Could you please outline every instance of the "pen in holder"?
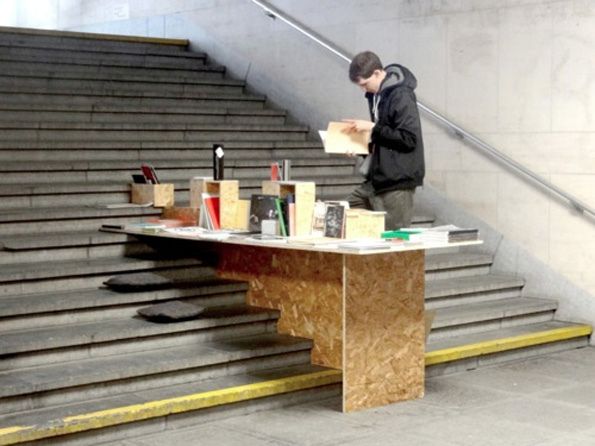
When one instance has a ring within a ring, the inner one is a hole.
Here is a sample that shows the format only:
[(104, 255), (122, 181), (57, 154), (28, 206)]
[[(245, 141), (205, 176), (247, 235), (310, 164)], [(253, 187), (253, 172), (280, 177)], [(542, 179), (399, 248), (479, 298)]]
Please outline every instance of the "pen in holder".
[(224, 146), (220, 144), (213, 144), (213, 179), (217, 181), (224, 179), (224, 149), (223, 151)]
[(281, 174), (281, 180), (284, 181), (290, 181), (290, 175), (291, 161), (288, 159), (284, 159), (283, 161), (282, 159)]

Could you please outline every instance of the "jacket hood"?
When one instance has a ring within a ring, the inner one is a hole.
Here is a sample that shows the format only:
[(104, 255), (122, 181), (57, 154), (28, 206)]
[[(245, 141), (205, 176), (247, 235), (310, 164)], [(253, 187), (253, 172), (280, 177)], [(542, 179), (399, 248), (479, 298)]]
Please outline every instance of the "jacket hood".
[(387, 74), (381, 85), (378, 93), (382, 93), (388, 90), (398, 86), (409, 88), (413, 91), (417, 86), (417, 81), (414, 75), (407, 68), (397, 64), (391, 64), (384, 68)]

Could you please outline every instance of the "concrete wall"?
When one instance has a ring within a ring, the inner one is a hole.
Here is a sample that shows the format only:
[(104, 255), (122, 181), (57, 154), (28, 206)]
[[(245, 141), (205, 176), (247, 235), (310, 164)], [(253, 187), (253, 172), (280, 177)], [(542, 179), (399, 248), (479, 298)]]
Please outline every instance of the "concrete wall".
[[(398, 61), (410, 67), (419, 78), (418, 99), (595, 208), (595, 2), (591, 0), (378, 0), (364, 2), (352, 0), (300, 1), (276, 0), (271, 3), (351, 54), (364, 49), (373, 49), (387, 62)], [(367, 116), (361, 95), (347, 80), (345, 63), (277, 20), (272, 20), (248, 0), (58, 0), (56, 28), (86, 31), (189, 38), (196, 48), (209, 52), (236, 77), (246, 78), (253, 88), (267, 93), (273, 103), (289, 108), (296, 118), (318, 129), (330, 119)], [(487, 222), (511, 240), (578, 285), (595, 295), (595, 274), (590, 270), (595, 261), (595, 223), (576, 215), (558, 201), (485, 156), (457, 140), (432, 123), (424, 121), (429, 184), (457, 205)]]

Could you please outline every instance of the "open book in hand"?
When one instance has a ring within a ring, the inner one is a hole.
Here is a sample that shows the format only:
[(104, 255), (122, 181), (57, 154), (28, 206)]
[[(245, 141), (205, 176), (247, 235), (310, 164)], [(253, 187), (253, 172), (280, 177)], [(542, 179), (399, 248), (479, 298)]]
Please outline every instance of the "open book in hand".
[(369, 153), (368, 144), (370, 137), (370, 131), (358, 132), (348, 132), (344, 131), (351, 125), (346, 122), (329, 122), (328, 127), (326, 131), (318, 131), (324, 146), (325, 153), (332, 153), (345, 154), (349, 153), (366, 155)]

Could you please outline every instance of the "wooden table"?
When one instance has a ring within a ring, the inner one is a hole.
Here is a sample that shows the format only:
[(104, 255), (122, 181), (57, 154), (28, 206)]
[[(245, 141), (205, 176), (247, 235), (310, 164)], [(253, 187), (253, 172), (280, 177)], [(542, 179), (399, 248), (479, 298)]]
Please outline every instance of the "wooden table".
[[(312, 363), (342, 370), (343, 376), (343, 412), (349, 412), (422, 397), (424, 393), (424, 358), (425, 354), (424, 297), (424, 246), (396, 246), (388, 250), (356, 252), (319, 246), (310, 246), (254, 241), (232, 238), (212, 244), (218, 255), (217, 273), (219, 277), (248, 282), (247, 304), (255, 306), (279, 310), (278, 332), (313, 339)], [(121, 231), (138, 236), (197, 240), (196, 238), (164, 233), (145, 235), (136, 230)]]

